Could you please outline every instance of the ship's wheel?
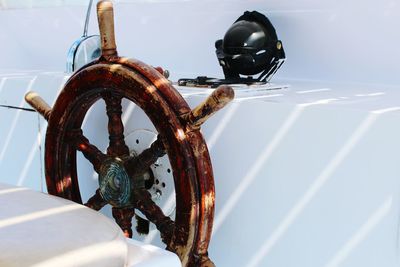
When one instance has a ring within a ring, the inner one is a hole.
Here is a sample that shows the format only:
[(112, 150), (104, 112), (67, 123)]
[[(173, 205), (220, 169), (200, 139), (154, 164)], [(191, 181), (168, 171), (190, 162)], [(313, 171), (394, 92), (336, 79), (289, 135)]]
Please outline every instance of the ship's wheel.
[[(183, 266), (214, 266), (207, 254), (213, 222), (215, 193), (212, 168), (206, 144), (200, 132), (200, 126), (206, 119), (233, 99), (233, 90), (226, 86), (218, 87), (207, 100), (192, 111), (183, 98), (160, 72), (139, 61), (118, 56), (114, 38), (113, 7), (110, 1), (99, 1), (97, 8), (103, 53), (99, 59), (85, 66), (72, 75), (58, 97), (52, 109), (36, 93), (31, 92), (26, 95), (26, 99), (48, 122), (45, 144), (45, 165), (47, 190), (51, 194), (82, 203), (76, 168), (76, 154), (79, 150), (91, 164), (99, 176), (99, 189), (84, 205), (99, 211), (104, 205), (111, 205), (113, 216), (127, 236), (132, 236), (131, 221), (137, 209), (155, 224), (167, 249), (174, 252), (180, 257)], [(124, 126), (121, 119), (122, 110), (121, 105), (122, 98), (132, 101), (144, 111), (158, 132), (157, 140), (138, 155), (131, 154), (124, 138)], [(153, 200), (145, 185), (144, 175), (158, 158), (166, 154), (169, 158), (174, 179), (176, 206), (175, 219), (166, 216)], [(87, 111), (97, 100), (103, 100), (106, 106), (108, 121), (109, 145), (105, 154), (101, 151), (85, 137), (81, 128)]]

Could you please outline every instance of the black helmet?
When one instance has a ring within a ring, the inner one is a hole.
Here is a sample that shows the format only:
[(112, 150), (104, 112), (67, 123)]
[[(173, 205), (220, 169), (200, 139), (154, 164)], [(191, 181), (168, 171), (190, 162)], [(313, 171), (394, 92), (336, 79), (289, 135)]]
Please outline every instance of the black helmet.
[(240, 74), (245, 75), (253, 75), (261, 73), (257, 81), (268, 81), (281, 65), (285, 59), (285, 55), (281, 41), (278, 38), (275, 30), (273, 26), (266, 16), (256, 11), (251, 12), (247, 11), (242, 15), (236, 21), (228, 30), (225, 35), (223, 40), (217, 40), (215, 44), (216, 48), (216, 52), (219, 62), (223, 69), (226, 79), (235, 79), (240, 78)]

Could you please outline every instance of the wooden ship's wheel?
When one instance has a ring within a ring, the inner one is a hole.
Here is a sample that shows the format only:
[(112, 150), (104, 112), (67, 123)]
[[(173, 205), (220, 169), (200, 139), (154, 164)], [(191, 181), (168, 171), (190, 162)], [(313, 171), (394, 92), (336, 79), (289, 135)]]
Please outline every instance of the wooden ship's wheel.
[[(139, 61), (118, 56), (114, 36), (113, 7), (110, 1), (100, 1), (97, 6), (102, 48), (102, 54), (99, 59), (83, 67), (72, 75), (59, 95), (52, 109), (36, 93), (31, 92), (26, 95), (26, 101), (48, 120), (48, 125), (45, 143), (45, 165), (47, 190), (51, 194), (82, 203), (76, 168), (76, 151), (80, 151), (91, 164), (99, 176), (99, 187), (96, 192), (84, 205), (99, 211), (106, 204), (112, 205), (112, 215), (128, 237), (132, 236), (132, 219), (137, 209), (155, 224), (167, 249), (177, 254), (180, 258), (183, 266), (214, 266), (207, 253), (213, 223), (215, 195), (212, 168), (207, 147), (200, 131), (200, 126), (206, 119), (233, 99), (234, 94), (232, 88), (225, 86), (219, 87), (201, 104), (192, 111), (183, 98), (163, 75), (153, 68)], [(173, 170), (176, 204), (176, 212), (174, 220), (164, 214), (152, 199), (150, 193), (145, 189), (143, 175), (156, 160), (164, 154), (168, 155)], [(158, 133), (156, 141), (139, 155), (131, 155), (124, 139), (124, 126), (121, 119), (122, 108), (121, 103), (122, 98), (133, 102), (141, 108), (153, 123)], [(83, 120), (90, 107), (100, 99), (105, 101), (108, 119), (109, 144), (106, 154), (102, 152), (85, 137), (81, 129)]]

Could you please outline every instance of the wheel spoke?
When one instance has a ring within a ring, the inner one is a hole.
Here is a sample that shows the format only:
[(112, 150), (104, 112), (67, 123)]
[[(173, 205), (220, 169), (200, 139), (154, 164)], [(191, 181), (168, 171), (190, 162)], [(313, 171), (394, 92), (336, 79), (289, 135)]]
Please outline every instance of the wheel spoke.
[(96, 172), (99, 172), (102, 162), (107, 159), (107, 155), (103, 154), (96, 146), (92, 145), (89, 141), (83, 134), (81, 129), (77, 129), (79, 130), (73, 130), (69, 132), (69, 141), (74, 145), (75, 149), (79, 150), (85, 157), (87, 159), (91, 162)]
[(132, 236), (132, 219), (135, 213), (133, 208), (131, 207), (117, 208), (119, 207), (113, 207), (112, 210), (112, 215), (117, 223), (123, 231), (125, 236), (131, 238)]
[(150, 166), (156, 162), (158, 158), (164, 156), (166, 152), (165, 151), (164, 146), (161, 140), (160, 136), (158, 136), (156, 141), (153, 142), (150, 147), (144, 150), (140, 155), (136, 157), (132, 157), (125, 162), (125, 167), (130, 177), (134, 177), (142, 175), (150, 168)]
[(148, 220), (144, 219), (136, 214), (135, 216), (136, 222), (136, 232), (141, 235), (145, 235), (149, 234), (150, 222)]
[(101, 196), (100, 194), (100, 190), (98, 189), (97, 188), (95, 195), (92, 196), (84, 205), (88, 207), (97, 211), (104, 207), (107, 203)]
[(122, 114), (121, 97), (110, 95), (105, 95), (104, 100), (106, 104), (106, 107), (108, 119), (109, 145), (107, 149), (107, 153), (112, 156), (124, 156), (129, 155), (129, 147), (125, 144), (124, 135), (124, 126), (122, 122), (121, 116)]
[(135, 207), (143, 213), (147, 218), (149, 220), (156, 225), (157, 229), (160, 231), (162, 240), (165, 244), (169, 245), (169, 244), (174, 233), (175, 225), (173, 221), (167, 216), (165, 216), (160, 207), (156, 205), (152, 199), (150, 194), (147, 190), (143, 189), (134, 190)]

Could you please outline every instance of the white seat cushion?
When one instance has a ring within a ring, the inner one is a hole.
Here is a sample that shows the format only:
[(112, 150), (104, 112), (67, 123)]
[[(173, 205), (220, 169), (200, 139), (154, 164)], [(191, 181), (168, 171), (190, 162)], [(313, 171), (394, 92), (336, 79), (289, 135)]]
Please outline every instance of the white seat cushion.
[(128, 250), (126, 240), (117, 224), (110, 219), (99, 213), (76, 203), (27, 189), (0, 184), (0, 267), (25, 267), (29, 266), (40, 267), (104, 267), (126, 267)]
[(128, 263), (127, 267), (181, 267), (181, 263), (177, 255), (173, 253), (157, 247), (150, 245), (145, 244), (135, 240), (128, 239)]

